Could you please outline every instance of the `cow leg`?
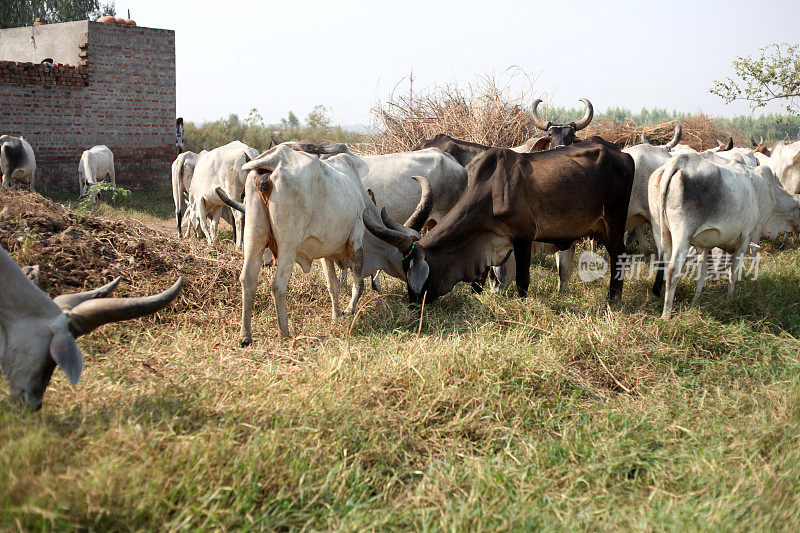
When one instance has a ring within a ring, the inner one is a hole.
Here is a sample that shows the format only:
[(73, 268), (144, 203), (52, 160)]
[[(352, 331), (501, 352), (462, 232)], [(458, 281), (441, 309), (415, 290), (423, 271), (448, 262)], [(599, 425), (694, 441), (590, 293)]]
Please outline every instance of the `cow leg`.
[(352, 295), (350, 303), (343, 313), (352, 315), (363, 292), (364, 285), (363, 266), (363, 249), (358, 247), (353, 254), (352, 260), (353, 280)]
[(217, 240), (219, 229), (219, 224), (222, 212), (222, 210), (218, 205), (211, 213), (211, 220), (210, 227), (213, 241)]
[[(235, 211), (232, 213), (235, 231), (235, 249), (238, 250), (242, 249), (244, 230), (245, 214), (239, 211)], [(222, 211), (220, 209), (220, 214)]]
[(290, 337), (288, 325), (286, 294), (296, 255), (296, 246), (286, 247), (286, 253), (282, 252), (285, 248), (281, 247), (274, 275), (271, 289), (276, 308), (280, 330), (283, 337)]
[(347, 284), (348, 276), (348, 269), (343, 267), (344, 268), (341, 268), (339, 280), (340, 286), (344, 286)]
[(2, 177), (2, 187), (6, 188), (10, 187), (10, 180), (8, 175), (7, 174), (3, 174)]
[(657, 262), (656, 267), (656, 276), (652, 290), (655, 297), (661, 297), (664, 287), (664, 276), (666, 267), (668, 260), (672, 253), (671, 239), (671, 235), (665, 228), (663, 241), (655, 235), (662, 235), (660, 233), (656, 234), (657, 228), (653, 225), (654, 235), (654, 239), (656, 243), (656, 258)]
[(483, 291), (483, 287), (486, 281), (489, 271), (492, 267), (488, 267), (485, 271), (478, 275), (471, 283), (472, 290), (477, 294), (481, 294)]
[(242, 289), (242, 314), (239, 340), (242, 347), (248, 346), (252, 342), (251, 321), (253, 304), (257, 290), (258, 280), (261, 264), (261, 258), (266, 246), (266, 234), (262, 233), (251, 238), (244, 250), (244, 259), (242, 271), (239, 278)]
[(204, 200), (200, 199), (196, 204), (196, 211), (195, 216), (199, 219), (198, 221), (201, 229), (203, 233), (206, 237), (208, 244), (213, 244), (213, 238), (209, 226), (207, 218), (208, 212), (207, 213)]
[(574, 244), (567, 250), (557, 252), (556, 257), (556, 264), (559, 281), (559, 294), (565, 294), (567, 290), (569, 281), (573, 270), (575, 249), (576, 249), (576, 245)]
[(371, 279), (371, 286), (373, 290), (379, 293), (383, 292), (382, 291), (379, 274), (380, 274), (380, 271), (376, 271), (373, 275)]
[(731, 259), (731, 262), (729, 274), (729, 284), (727, 294), (728, 298), (732, 297), (735, 287), (736, 282), (740, 275), (743, 262), (749, 246), (749, 238), (744, 246), (740, 247), (736, 252)]
[(698, 275), (695, 294), (693, 299), (693, 303), (698, 301), (703, 287), (708, 277), (708, 266), (710, 249), (704, 249), (701, 254), (699, 259), (700, 263), (698, 269)]
[(530, 270), (531, 258), (532, 240), (528, 239), (515, 239), (512, 243), (516, 260), (516, 280), (518, 295), (523, 298), (527, 296), (530, 280)]
[(327, 287), (330, 295), (332, 306), (332, 319), (337, 319), (341, 315), (339, 307), (338, 295), (339, 289), (339, 280), (336, 274), (334, 263), (332, 260), (325, 258), (322, 259), (324, 273), (325, 273)]
[(669, 319), (671, 311), (673, 306), (674, 296), (682, 269), (686, 260), (688, 253), (688, 242), (681, 240), (678, 245), (673, 247), (669, 264), (666, 269), (666, 289), (665, 300), (662, 314), (662, 318)]

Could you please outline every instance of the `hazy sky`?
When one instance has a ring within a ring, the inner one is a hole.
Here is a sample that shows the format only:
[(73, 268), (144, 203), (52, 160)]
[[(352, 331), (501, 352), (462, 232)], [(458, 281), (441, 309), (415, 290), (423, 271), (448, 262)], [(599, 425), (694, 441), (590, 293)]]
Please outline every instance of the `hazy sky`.
[(576, 106), (578, 97), (588, 97), (599, 111), (618, 105), (638, 111), (644, 106), (723, 115), (749, 113), (746, 103), (725, 106), (720, 98), (707, 92), (715, 80), (731, 74), (730, 64), (737, 56), (754, 54), (761, 47), (774, 42), (797, 41), (800, 1), (671, 1), (667, 2), (558, 0), (514, 2), (495, 0), (443, 2), (322, 1), (168, 0), (116, 0), (117, 14), (125, 16), (128, 8), (139, 25), (176, 30), (178, 114), (189, 120), (215, 119), (233, 112), (243, 117), (255, 106), (267, 122), (276, 122), (291, 109), (302, 119), (316, 103), (325, 105), (335, 123), (370, 123), (370, 108), (394, 91), (408, 92), (408, 72), (413, 67), (415, 92), (454, 80), (465, 86), (488, 72), (520, 89), (521, 83), (510, 76), (507, 69), (515, 65), (536, 76), (535, 93), (549, 93), (555, 105)]

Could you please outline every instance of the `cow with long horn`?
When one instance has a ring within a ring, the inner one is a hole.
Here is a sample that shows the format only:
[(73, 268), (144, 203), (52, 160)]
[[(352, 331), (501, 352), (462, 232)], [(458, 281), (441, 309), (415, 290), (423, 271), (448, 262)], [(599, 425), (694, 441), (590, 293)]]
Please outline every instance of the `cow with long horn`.
[(579, 100), (585, 105), (586, 109), (584, 114), (581, 119), (576, 122), (572, 122), (565, 124), (554, 123), (549, 120), (545, 120), (540, 117), (537, 110), (542, 101), (541, 99), (537, 99), (533, 102), (530, 113), (535, 126), (547, 134), (536, 143), (537, 146), (532, 151), (552, 149), (561, 146), (567, 146), (582, 140), (576, 136), (576, 132), (585, 128), (590, 124), (593, 117), (593, 107), (590, 101), (584, 97)]
[(163, 308), (175, 298), (181, 288), (182, 278), (167, 290), (154, 296), (139, 298), (111, 298), (107, 297), (117, 286), (119, 278), (104, 286), (88, 292), (62, 295), (52, 300), (28, 278), (4, 249), (0, 246), (0, 368), (10, 389), (10, 399), (14, 402), (23, 402), (34, 411), (41, 408), (44, 392), (57, 365), (62, 370), (73, 385), (77, 383), (83, 370), (83, 355), (74, 340), (104, 324), (136, 318), (153, 313)]
[(240, 279), (243, 297), (240, 343), (245, 346), (252, 342), (251, 323), (252, 309), (263, 252), (268, 246), (277, 262), (272, 288), (281, 335), (290, 337), (286, 306), (286, 290), (295, 261), (307, 273), (314, 259), (322, 259), (332, 306), (332, 317), (340, 316), (338, 301), (339, 282), (334, 269), (335, 264), (353, 271), (352, 297), (345, 313), (353, 312), (363, 289), (363, 278), (379, 270), (405, 280), (402, 255), (396, 247), (364, 231), (363, 218), (367, 218), (384, 230), (391, 231), (383, 224), (389, 224), (393, 232), (414, 240), (420, 237), (419, 231), (431, 212), (434, 201), (426, 178), (416, 177), (421, 189), (421, 196), (416, 208), (403, 226), (386, 216), (382, 224), (380, 214), (361, 181), (368, 170), (363, 160), (350, 153), (337, 154), (324, 160), (286, 145), (280, 145), (273, 150), (244, 166), (249, 172), (246, 182), (244, 204), (231, 200), (218, 188), (217, 193), (227, 205), (245, 213), (244, 264)]

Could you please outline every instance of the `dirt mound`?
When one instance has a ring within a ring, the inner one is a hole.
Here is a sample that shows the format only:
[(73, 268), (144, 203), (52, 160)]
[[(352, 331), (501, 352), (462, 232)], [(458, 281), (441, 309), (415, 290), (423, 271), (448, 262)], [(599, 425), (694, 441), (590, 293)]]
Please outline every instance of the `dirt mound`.
[(88, 213), (77, 213), (35, 193), (0, 190), (0, 243), (21, 266), (38, 264), (40, 268), (39, 286), (51, 296), (94, 288), (121, 276), (123, 280), (115, 294), (121, 296), (140, 296), (154, 293), (166, 288), (180, 276), (184, 277), (184, 287), (175, 309), (198, 308), (222, 300), (232, 307), (238, 300), (238, 274), (242, 261), (222, 245), (211, 248), (204, 243), (179, 240), (149, 228), (137, 221), (101, 218)]

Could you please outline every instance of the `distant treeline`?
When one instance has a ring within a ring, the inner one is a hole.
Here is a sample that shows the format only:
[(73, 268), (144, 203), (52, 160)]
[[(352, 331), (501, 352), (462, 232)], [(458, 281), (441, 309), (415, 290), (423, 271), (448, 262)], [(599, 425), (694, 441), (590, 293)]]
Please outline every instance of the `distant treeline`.
[[(317, 105), (302, 123), (292, 111), (279, 123), (266, 125), (257, 110), (253, 109), (244, 121), (235, 114), (231, 114), (226, 118), (200, 124), (185, 122), (185, 135), (186, 149), (196, 152), (217, 147), (237, 139), (261, 151), (268, 148), (273, 139), (278, 143), (290, 140), (317, 142), (325, 140), (355, 144), (368, 140), (368, 135), (347, 130), (340, 126), (331, 125), (324, 106)], [(714, 118), (725, 129), (734, 128), (740, 130), (745, 138), (752, 136), (757, 140), (763, 136), (768, 145), (780, 139), (800, 139), (800, 125), (791, 122), (790, 117), (774, 114), (768, 114), (756, 117), (750, 116), (722, 117)], [(630, 120), (641, 126), (650, 126), (691, 115), (661, 108), (643, 109), (637, 113), (623, 108), (611, 108), (605, 113), (596, 113), (594, 120), (599, 121), (605, 119)], [(554, 108), (546, 114), (564, 122), (581, 117), (586, 109), (580, 108)]]
[[(800, 125), (795, 117), (775, 114), (767, 114), (755, 117), (743, 115), (730, 118), (720, 117), (714, 117), (715, 121), (719, 122), (723, 129), (732, 128), (740, 130), (746, 138), (752, 135), (757, 141), (762, 135), (768, 144), (783, 139), (797, 140), (800, 135)], [(640, 126), (650, 126), (689, 116), (690, 114), (667, 110), (663, 108), (643, 109), (637, 113), (623, 108), (611, 108), (605, 113), (595, 113), (595, 120), (601, 120), (605, 118), (621, 120), (630, 120)], [(559, 119), (572, 120), (579, 118), (585, 111), (583, 107), (569, 108), (555, 108), (550, 115), (560, 118)]]
[(185, 122), (185, 146), (188, 151), (199, 152), (204, 149), (211, 149), (238, 140), (260, 151), (266, 150), (273, 140), (278, 143), (290, 140), (304, 140), (310, 142), (320, 142), (324, 140), (354, 144), (364, 140), (364, 135), (346, 130), (342, 127), (332, 125), (323, 106), (316, 106), (302, 124), (292, 111), (277, 124), (265, 124), (261, 116), (256, 109), (252, 109), (248, 117), (243, 121), (235, 114), (231, 114), (226, 118), (197, 125), (193, 122)]

